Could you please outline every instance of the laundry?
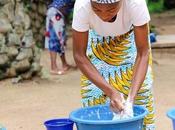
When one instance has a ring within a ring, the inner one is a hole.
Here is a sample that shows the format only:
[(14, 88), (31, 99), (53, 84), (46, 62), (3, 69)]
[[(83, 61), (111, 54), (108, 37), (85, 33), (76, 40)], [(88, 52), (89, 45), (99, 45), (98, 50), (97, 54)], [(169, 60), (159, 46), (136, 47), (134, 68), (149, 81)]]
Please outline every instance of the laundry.
[(112, 120), (127, 119), (132, 118), (134, 115), (133, 108), (133, 104), (128, 100), (125, 101), (123, 97), (124, 106), (124, 110), (118, 113), (113, 112), (113, 119)]

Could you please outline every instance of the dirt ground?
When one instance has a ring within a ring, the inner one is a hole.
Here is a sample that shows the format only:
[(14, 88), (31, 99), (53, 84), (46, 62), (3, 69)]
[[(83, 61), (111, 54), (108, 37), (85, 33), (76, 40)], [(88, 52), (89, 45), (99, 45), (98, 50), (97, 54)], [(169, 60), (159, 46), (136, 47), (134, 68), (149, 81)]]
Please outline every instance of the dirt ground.
[(175, 10), (169, 10), (171, 11), (167, 11), (160, 13), (156, 13), (151, 15), (151, 22), (150, 22), (155, 28), (156, 33), (162, 35), (167, 34), (165, 35), (171, 34), (175, 34)]
[[(50, 67), (49, 56), (46, 50), (42, 54), (41, 64), (44, 66), (46, 74), (46, 79), (35, 78), (31, 81), (27, 81), (17, 84), (12, 84), (10, 79), (4, 81), (0, 81), (0, 123), (6, 126), (7, 130), (45, 130), (43, 122), (49, 119), (67, 117), (71, 111), (81, 106), (80, 101), (80, 84), (79, 80), (80, 76), (80, 72), (78, 70), (74, 71), (70, 71), (68, 74), (61, 76), (57, 76), (49, 75), (49, 65)], [(175, 106), (175, 98), (174, 94), (175, 90), (175, 60), (170, 56), (163, 56), (161, 53), (160, 57), (155, 59), (159, 63), (154, 65), (154, 72), (155, 78), (154, 87), (154, 91), (156, 107), (156, 122), (157, 130), (172, 130), (171, 120), (167, 118), (166, 113), (169, 109)], [(69, 42), (66, 56), (69, 58), (69, 63), (74, 64), (73, 57), (72, 58), (71, 39)], [(165, 33), (172, 32), (174, 30), (169, 30), (170, 28)], [(175, 23), (171, 24), (169, 25), (174, 27)], [(158, 25), (158, 23), (154, 22)], [(58, 61), (59, 64), (59, 58)]]

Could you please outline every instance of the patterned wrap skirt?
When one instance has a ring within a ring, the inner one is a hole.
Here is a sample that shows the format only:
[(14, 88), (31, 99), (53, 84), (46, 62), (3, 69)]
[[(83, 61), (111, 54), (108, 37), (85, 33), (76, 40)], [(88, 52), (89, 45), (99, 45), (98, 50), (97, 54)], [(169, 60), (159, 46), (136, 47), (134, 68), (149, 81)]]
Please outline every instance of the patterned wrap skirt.
[[(130, 31), (122, 35), (114, 37), (103, 37), (97, 34), (94, 30), (90, 30), (89, 32), (89, 36), (87, 50), (87, 55), (92, 64), (96, 67), (99, 72), (109, 84), (122, 94), (127, 98), (131, 85), (132, 76), (133, 72), (133, 67), (136, 59), (137, 53), (135, 42), (134, 34), (133, 30)], [(155, 120), (154, 111), (155, 111), (154, 106), (154, 102), (152, 90), (153, 79), (152, 66), (152, 56), (150, 53), (149, 60), (149, 64), (145, 80), (141, 87), (141, 88), (138, 93), (135, 101), (135, 105), (139, 105), (143, 106), (148, 109), (149, 113), (145, 118), (144, 121), (144, 129), (142, 130), (155, 130), (155, 126), (154, 124)], [(110, 103), (109, 102), (109, 98), (105, 95), (101, 89), (100, 89), (89, 80), (86, 76), (82, 75), (81, 78), (81, 88), (82, 104), (84, 107)]]
[(45, 44), (46, 48), (47, 48), (51, 51), (59, 53), (60, 55), (64, 54), (65, 50), (66, 39), (65, 26), (64, 17), (60, 11), (53, 7), (52, 7), (48, 9), (46, 21), (46, 37)]

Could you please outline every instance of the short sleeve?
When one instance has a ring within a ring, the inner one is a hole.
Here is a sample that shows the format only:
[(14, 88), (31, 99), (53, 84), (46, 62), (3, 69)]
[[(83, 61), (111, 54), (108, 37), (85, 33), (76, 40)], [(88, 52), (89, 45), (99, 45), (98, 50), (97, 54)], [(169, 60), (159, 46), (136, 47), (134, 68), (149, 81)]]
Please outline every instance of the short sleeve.
[(145, 0), (133, 0), (134, 2), (132, 4), (130, 9), (131, 13), (132, 24), (135, 26), (141, 26), (149, 22), (150, 20), (150, 16), (147, 5)]
[(80, 32), (84, 32), (88, 31), (90, 27), (89, 26), (89, 17), (88, 12), (83, 8), (81, 8), (77, 10), (75, 8), (74, 11), (73, 18), (72, 27), (73, 29)]

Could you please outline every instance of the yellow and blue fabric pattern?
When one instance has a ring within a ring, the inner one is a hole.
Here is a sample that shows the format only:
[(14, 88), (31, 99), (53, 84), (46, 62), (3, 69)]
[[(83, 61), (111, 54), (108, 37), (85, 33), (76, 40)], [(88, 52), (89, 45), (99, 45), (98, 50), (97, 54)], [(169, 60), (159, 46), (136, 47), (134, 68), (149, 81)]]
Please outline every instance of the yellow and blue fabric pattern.
[[(137, 52), (135, 42), (134, 34), (133, 30), (130, 31), (122, 35), (114, 37), (103, 37), (97, 34), (94, 30), (90, 30), (89, 32), (89, 36), (87, 50), (87, 55), (92, 64), (94, 65), (107, 82), (119, 92), (124, 94), (125, 98), (127, 98), (131, 85), (132, 76), (133, 72), (133, 68), (137, 54)], [(154, 119), (154, 107), (152, 89), (153, 80), (152, 67), (152, 57), (150, 53), (149, 61), (149, 65), (145, 80), (144, 81), (140, 90), (139, 91), (135, 101), (135, 105), (140, 105), (146, 107), (150, 113), (145, 117), (144, 122), (144, 130), (155, 130)], [(81, 87), (82, 103), (84, 107), (97, 105), (109, 103), (109, 101), (108, 97), (104, 94), (102, 90), (101, 90), (89, 80), (86, 76), (82, 75), (81, 80)]]

